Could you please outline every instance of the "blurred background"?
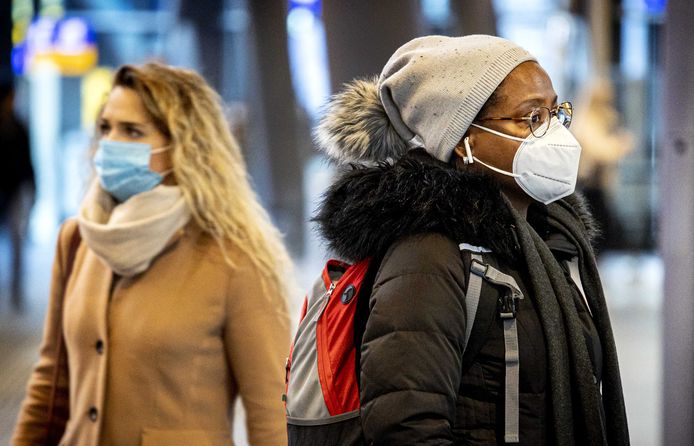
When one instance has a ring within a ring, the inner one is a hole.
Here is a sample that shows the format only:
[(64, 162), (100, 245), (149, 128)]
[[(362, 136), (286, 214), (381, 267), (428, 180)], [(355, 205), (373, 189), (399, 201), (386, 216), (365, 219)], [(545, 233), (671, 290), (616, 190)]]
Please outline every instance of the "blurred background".
[[(0, 444), (7, 444), (33, 362), (37, 359), (56, 233), (59, 223), (76, 212), (90, 175), (88, 147), (96, 112), (104, 99), (114, 69), (121, 64), (155, 60), (196, 69), (218, 90), (226, 106), (230, 125), (242, 145), (255, 188), (285, 236), (304, 288), (310, 283), (327, 255), (308, 222), (321, 193), (331, 180), (333, 171), (312, 145), (310, 131), (326, 98), (351, 78), (378, 74), (392, 52), (407, 40), (423, 34), (457, 35), (483, 33), (510, 38), (535, 54), (552, 79), (560, 99), (574, 102), (574, 132), (584, 149), (579, 182), (604, 230), (598, 245), (600, 266), (616, 332), (633, 445), (690, 444), (665, 441), (663, 388), (664, 374), (663, 304), (667, 263), (658, 247), (663, 212), (660, 205), (662, 173), (663, 90), (668, 73), (663, 62), (665, 29), (672, 20), (685, 20), (671, 11), (692, 9), (682, 0), (615, 0), (1, 0), (0, 5), (0, 83), (2, 87), (2, 128), (0, 173)], [(692, 385), (683, 389), (690, 398), (689, 408), (672, 412), (692, 420)], [(693, 33), (682, 25), (672, 41)], [(291, 308), (297, 318), (302, 296), (296, 296)], [(234, 435), (238, 444), (246, 444), (242, 428)], [(691, 60), (691, 50), (679, 56)], [(682, 295), (693, 289), (678, 288)]]

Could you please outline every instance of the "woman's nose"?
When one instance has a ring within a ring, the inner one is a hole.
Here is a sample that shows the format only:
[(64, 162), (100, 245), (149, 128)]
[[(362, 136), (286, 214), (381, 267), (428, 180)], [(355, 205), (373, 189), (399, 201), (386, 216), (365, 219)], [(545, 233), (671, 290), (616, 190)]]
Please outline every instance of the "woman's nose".
[(111, 129), (101, 135), (100, 140), (116, 141), (120, 141), (125, 140), (119, 136), (115, 129)]

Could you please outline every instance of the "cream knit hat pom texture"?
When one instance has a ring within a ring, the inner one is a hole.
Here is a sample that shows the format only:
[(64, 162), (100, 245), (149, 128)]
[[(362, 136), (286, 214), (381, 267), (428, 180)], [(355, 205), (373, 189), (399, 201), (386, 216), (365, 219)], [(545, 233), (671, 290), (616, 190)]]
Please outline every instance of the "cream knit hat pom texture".
[(345, 85), (343, 90), (331, 98), (326, 105), (322, 118), (314, 130), (314, 139), (318, 147), (338, 163), (380, 162), (389, 159), (397, 159), (413, 148), (422, 147), (430, 154), (441, 161), (448, 162), (455, 147), (483, 106), (499, 85), (514, 68), (523, 62), (536, 60), (529, 52), (509, 40), (487, 35), (471, 35), (461, 37), (427, 36), (414, 39), (399, 48), (390, 58), (378, 78), (359, 79)]

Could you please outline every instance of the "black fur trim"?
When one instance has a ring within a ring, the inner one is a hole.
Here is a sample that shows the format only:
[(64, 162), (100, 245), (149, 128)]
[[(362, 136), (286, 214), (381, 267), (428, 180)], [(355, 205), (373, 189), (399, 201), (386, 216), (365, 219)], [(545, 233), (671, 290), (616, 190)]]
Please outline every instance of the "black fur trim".
[(588, 202), (584, 195), (579, 192), (577, 192), (563, 199), (564, 202), (578, 219), (583, 223), (590, 243), (592, 244), (602, 236), (602, 230), (599, 223), (593, 216)]
[(314, 221), (318, 223), (319, 232), (338, 256), (352, 262), (384, 252), (395, 241), (406, 236), (433, 232), (442, 234), (459, 243), (463, 242), (488, 248), (501, 257), (510, 260), (516, 258), (518, 249), (512, 228), (512, 216), (498, 186), (489, 177), (461, 172), (418, 149), (410, 152), (393, 165), (387, 164), (370, 168), (359, 168), (345, 173), (328, 189)]

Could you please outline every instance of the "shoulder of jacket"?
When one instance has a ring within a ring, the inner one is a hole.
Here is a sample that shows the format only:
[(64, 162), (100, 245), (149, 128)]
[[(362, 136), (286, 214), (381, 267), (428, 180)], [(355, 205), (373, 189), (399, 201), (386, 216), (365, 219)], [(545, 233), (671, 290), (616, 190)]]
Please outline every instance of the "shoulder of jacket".
[(233, 278), (239, 275), (255, 275), (261, 273), (256, 271), (258, 267), (251, 257), (251, 253), (246, 252), (233, 242), (228, 240), (221, 243), (209, 234), (201, 230), (187, 227), (185, 229), (185, 237), (189, 239), (187, 240), (185, 250), (191, 250), (194, 254), (188, 258), (186, 257), (185, 261), (195, 261), (200, 260), (209, 267)]
[(78, 221), (76, 217), (70, 217), (65, 220), (60, 226), (59, 231), (59, 240), (62, 242), (68, 242), (73, 236), (74, 238), (75, 231), (79, 231), (79, 226)]
[(462, 264), (458, 246), (456, 242), (450, 238), (437, 233), (427, 233), (403, 237), (391, 245), (387, 251), (381, 264), (380, 272), (391, 275), (417, 273), (426, 274), (438, 274), (448, 270), (456, 264)]
[(60, 225), (57, 243), (59, 252), (65, 257), (63, 265), (70, 255), (74, 255), (81, 242), (81, 239), (78, 221), (76, 217), (72, 217), (67, 219)]
[(458, 253), (458, 245), (454, 240), (447, 236), (439, 233), (431, 232), (405, 236), (395, 241), (390, 247), (387, 252), (392, 254), (399, 253), (413, 252), (422, 255), (430, 255), (435, 257), (439, 257), (443, 254), (454, 253)]

